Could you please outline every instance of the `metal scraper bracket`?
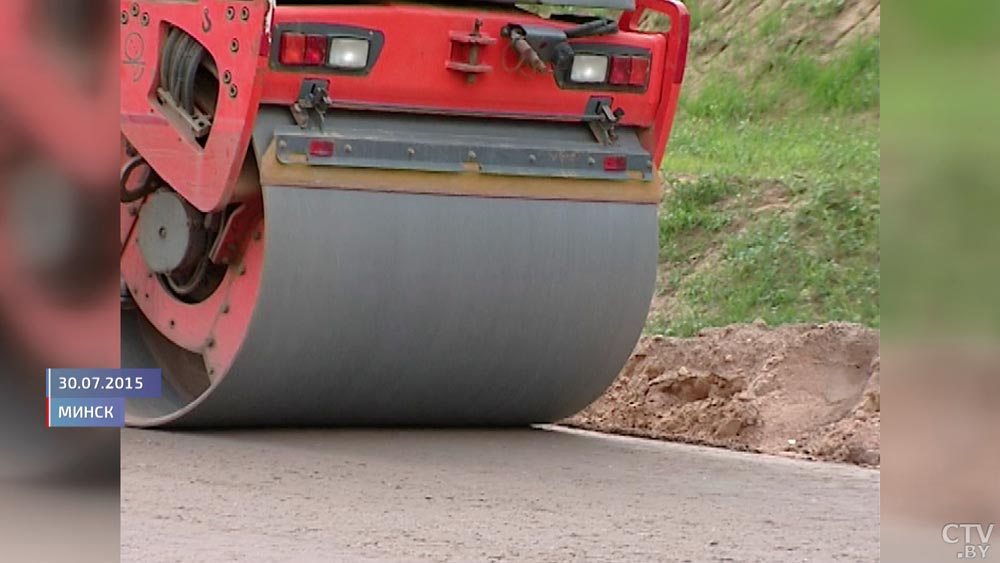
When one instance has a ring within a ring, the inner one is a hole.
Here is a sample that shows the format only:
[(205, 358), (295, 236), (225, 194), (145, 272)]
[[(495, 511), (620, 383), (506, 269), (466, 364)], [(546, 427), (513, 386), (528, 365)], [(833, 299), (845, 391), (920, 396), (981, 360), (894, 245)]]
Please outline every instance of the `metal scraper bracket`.
[[(581, 124), (536, 123), (478, 119), (443, 119), (436, 117), (337, 111), (329, 113), (325, 128), (286, 126), (275, 128), (277, 160), (284, 164), (446, 172), (476, 172), (501, 175), (624, 180), (629, 179), (653, 180), (653, 159), (639, 142), (636, 132), (629, 128), (618, 128), (614, 144), (597, 142), (587, 127)], [(323, 151), (313, 149), (322, 145)]]
[(480, 49), (495, 43), (496, 39), (482, 33), (481, 29), (483, 24), (482, 19), (476, 19), (472, 33), (464, 33), (453, 30), (449, 35), (452, 46), (450, 57), (445, 66), (450, 70), (465, 73), (467, 83), (471, 84), (475, 82), (477, 75), (492, 72), (492, 66), (480, 63)]

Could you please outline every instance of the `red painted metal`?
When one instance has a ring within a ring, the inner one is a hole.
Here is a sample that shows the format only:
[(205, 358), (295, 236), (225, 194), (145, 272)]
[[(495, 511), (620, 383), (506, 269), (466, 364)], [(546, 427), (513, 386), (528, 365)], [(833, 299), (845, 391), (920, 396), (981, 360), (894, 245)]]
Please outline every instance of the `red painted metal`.
[[(487, 36), (500, 36), (500, 29), (509, 23), (538, 24), (540, 19), (520, 11), (482, 11), (475, 8), (402, 5), (279, 7), (275, 16), (275, 25), (307, 22), (350, 25), (382, 31), (387, 39), (378, 60), (368, 76), (339, 75), (332, 72), (317, 71), (307, 76), (331, 79), (329, 91), (335, 105), (471, 115), (510, 116), (578, 121), (591, 97), (598, 94), (614, 97), (614, 105), (626, 111), (621, 124), (646, 128), (639, 138), (658, 164), (662, 159), (676, 109), (686, 61), (691, 16), (679, 0), (637, 0), (635, 11), (624, 13), (620, 21), (621, 33), (610, 36), (585, 38), (574, 41), (638, 47), (650, 50), (648, 89), (644, 93), (608, 92), (559, 89), (550, 73), (540, 74), (518, 67), (515, 53), (503, 41), (480, 48), (478, 64), (495, 69), (470, 84), (461, 73), (447, 71), (452, 57), (452, 37), (456, 29), (471, 29), (477, 19), (482, 20), (481, 32)], [(272, 70), (267, 77), (263, 97), (265, 103), (290, 104), (295, 101), (304, 78), (302, 71)], [(667, 33), (647, 33), (639, 31), (639, 20), (648, 9), (668, 15), (672, 28)], [(551, 20), (544, 24), (567, 28), (571, 25)]]
[[(217, 211), (231, 203), (246, 156), (260, 102), (269, 53), (268, 23), (270, 8), (268, 0), (227, 1), (205, 0), (195, 3), (148, 0), (137, 4), (141, 15), (133, 15), (133, 2), (122, 2), (121, 42), (124, 55), (120, 68), (121, 98), (121, 132), (167, 183), (201, 211)], [(241, 344), (253, 310), (263, 259), (263, 220), (259, 212), (259, 202), (252, 201), (240, 210), (227, 227), (226, 243), (213, 256), (222, 263), (232, 262), (221, 285), (206, 301), (188, 304), (176, 298), (147, 266), (138, 247), (135, 220), (126, 206), (122, 206), (122, 236), (124, 240), (120, 264), (121, 276), (144, 314), (159, 332), (183, 348), (204, 354), (211, 376), (224, 374)], [(220, 88), (212, 130), (205, 147), (201, 147), (175, 118), (161, 107), (156, 98), (159, 76), (160, 50), (170, 25), (179, 27), (200, 41), (211, 55), (218, 69)]]
[(261, 204), (259, 200), (254, 199), (237, 207), (229, 216), (209, 254), (209, 259), (215, 264), (233, 264), (239, 259), (246, 245), (251, 238), (251, 232), (256, 226), (262, 214)]
[[(396, 4), (281, 6), (271, 15), (268, 0), (203, 0), (197, 3), (172, 0), (145, 0), (139, 4), (142, 16), (132, 16), (133, 1), (122, 1), (121, 131), (165, 181), (202, 212), (217, 211), (232, 203), (260, 104), (292, 105), (298, 99), (303, 79), (328, 79), (330, 99), (338, 106), (431, 113), (578, 121), (592, 96), (612, 97), (614, 106), (626, 110), (622, 124), (642, 128), (640, 139), (658, 164), (663, 155), (677, 105), (686, 54), (689, 24), (688, 11), (677, 0), (637, 0), (637, 10), (623, 14), (618, 35), (573, 40), (646, 49), (651, 55), (641, 74), (648, 89), (643, 93), (558, 88), (552, 73), (538, 73), (518, 65), (517, 56), (504, 40), (490, 41), (509, 23), (570, 26), (556, 21), (544, 22), (537, 17), (515, 9)], [(214, 259), (231, 265), (219, 289), (202, 303), (190, 304), (176, 299), (146, 266), (137, 245), (133, 214), (123, 205), (121, 273), (141, 309), (160, 332), (185, 349), (203, 353), (210, 368), (224, 374), (242, 342), (258, 292), (266, 238), (264, 219), (249, 206), (230, 226)], [(168, 24), (181, 28), (201, 42), (216, 61), (220, 76), (227, 72), (232, 82), (220, 83), (220, 95), (211, 134), (202, 148), (156, 100), (159, 58)], [(372, 70), (366, 75), (339, 73), (330, 69), (305, 67), (277, 69), (270, 46), (277, 26), (296, 23), (343, 25), (379, 30), (386, 38)], [(475, 66), (493, 69), (468, 80), (467, 69), (457, 69), (453, 49), (476, 28), (476, 20), (481, 20)], [(638, 30), (639, 18), (648, 9), (668, 14), (673, 25), (669, 33), (643, 33)], [(629, 81), (638, 79), (634, 60)], [(246, 20), (239, 13), (244, 6), (249, 11)], [(622, 164), (616, 160), (603, 164), (615, 167)]]
[(182, 302), (173, 296), (159, 279), (148, 270), (136, 240), (138, 233), (133, 230), (121, 258), (121, 275), (126, 282), (134, 299), (147, 318), (161, 334), (183, 348), (204, 354), (211, 376), (224, 374), (229, 367), (244, 338), (258, 293), (264, 256), (264, 221), (259, 216), (249, 232), (261, 235), (248, 237), (240, 262), (231, 265), (218, 289), (207, 300), (192, 304)]
[[(165, 181), (197, 208), (205, 212), (219, 210), (228, 203), (244, 160), (260, 101), (267, 60), (259, 56), (261, 43), (266, 41), (266, 22), (270, 8), (267, 0), (251, 0), (235, 3), (222, 0), (205, 0), (195, 3), (147, 0), (141, 3), (121, 1), (122, 13), (131, 14), (133, 3), (147, 16), (129, 17), (121, 26), (121, 40), (124, 58), (120, 68), (121, 100), (121, 130), (140, 154), (144, 155)], [(211, 134), (204, 149), (156, 100), (159, 72), (160, 49), (170, 25), (176, 26), (198, 39), (215, 60), (220, 74), (230, 72), (231, 84), (220, 83), (220, 92)], [(246, 21), (239, 12), (229, 19), (226, 10), (240, 12), (245, 7), (248, 11)]]
[(663, 76), (659, 101), (652, 124), (640, 134), (640, 140), (646, 149), (652, 151), (654, 163), (660, 164), (665, 152), (680, 95), (680, 90), (686, 64), (690, 27), (690, 15), (686, 7), (679, 0), (636, 0), (636, 10), (622, 14), (619, 24), (621, 29), (629, 31), (637, 31), (643, 15), (648, 9), (667, 15), (671, 23), (669, 32), (665, 34), (667, 44)]
[[(335, 105), (415, 111), (578, 121), (593, 95), (607, 95), (625, 112), (622, 125), (646, 128), (640, 138), (658, 163), (662, 158), (677, 102), (686, 52), (690, 16), (677, 0), (637, 0), (637, 10), (623, 14), (620, 34), (578, 40), (648, 49), (651, 54), (648, 90), (642, 93), (559, 89), (551, 73), (537, 73), (518, 66), (515, 54), (504, 41), (478, 43), (477, 70), (489, 67), (495, 71), (478, 75), (478, 80), (468, 81), (464, 72), (454, 72), (452, 53), (457, 30), (473, 29), (479, 19), (482, 37), (497, 37), (508, 23), (539, 24), (539, 18), (521, 11), (397, 4), (367, 5), (283, 6), (275, 10), (272, 27), (296, 23), (346, 25), (380, 30), (386, 41), (369, 75), (340, 74), (328, 69), (271, 69), (267, 0), (252, 0), (238, 4), (249, 9), (249, 17), (228, 19), (225, 13), (235, 5), (223, 0), (207, 0), (194, 4), (161, 0), (144, 2), (141, 9), (150, 16), (146, 26), (135, 16), (122, 25), (121, 130), (169, 184), (202, 211), (216, 211), (228, 204), (248, 145), (257, 109), (262, 102), (290, 105), (297, 100), (304, 78), (328, 78), (330, 95)], [(215, 59), (220, 71), (232, 75), (232, 85), (223, 84), (212, 132), (204, 149), (155, 100), (159, 50), (168, 23), (182, 28), (202, 42)], [(638, 32), (638, 20), (647, 9), (667, 14), (673, 23), (669, 34)], [(133, 2), (122, 1), (122, 11), (130, 11)], [(568, 27), (566, 23), (551, 21), (545, 25)]]
[[(506, 40), (478, 46), (477, 67), (492, 67), (492, 72), (481, 72), (474, 82), (468, 82), (464, 73), (449, 69), (449, 62), (454, 62), (453, 47), (456, 35), (466, 35), (474, 29), (476, 20), (481, 20), (480, 33), (486, 37), (501, 37), (501, 28), (511, 23), (573, 27), (568, 23), (544, 20), (520, 10), (509, 10), (400, 4), (383, 5), (283, 6), (276, 11), (275, 24), (279, 26), (305, 22), (348, 25), (382, 31), (386, 41), (371, 72), (365, 76), (338, 74), (334, 71), (312, 70), (305, 74), (300, 69), (272, 70), (267, 78), (263, 98), (264, 103), (291, 104), (297, 98), (304, 78), (322, 77), (331, 79), (330, 95), (335, 105), (415, 110), (425, 113), (443, 113), (496, 116), (515, 116), (577, 122), (584, 113), (589, 100), (596, 95), (614, 97), (616, 106), (625, 109), (624, 125), (650, 126), (653, 122), (660, 95), (660, 73), (653, 77), (646, 93), (605, 92), (558, 88), (551, 72), (536, 73), (519, 64), (517, 56)], [(570, 41), (637, 47), (650, 50), (655, 64), (663, 66), (666, 41), (661, 34), (625, 32), (610, 36), (592, 37)]]

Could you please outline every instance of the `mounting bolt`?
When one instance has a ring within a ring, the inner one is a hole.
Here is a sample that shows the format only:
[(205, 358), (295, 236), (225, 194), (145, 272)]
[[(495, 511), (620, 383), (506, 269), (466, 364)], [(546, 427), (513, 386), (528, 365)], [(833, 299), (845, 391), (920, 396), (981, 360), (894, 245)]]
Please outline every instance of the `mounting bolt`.
[(535, 163), (537, 161), (537, 157), (533, 154), (530, 154), (528, 158), (531, 163)]
[(238, 88), (235, 84), (231, 84), (229, 88), (229, 96), (232, 98), (236, 98), (238, 95)]
[(226, 84), (230, 84), (232, 81), (232, 75), (231, 71), (227, 70), (223, 73), (223, 82)]
[(288, 144), (286, 140), (280, 140), (278, 143), (278, 148), (282, 150), (286, 150), (288, 148)]
[(139, 16), (140, 12), (140, 7), (138, 3), (133, 3), (131, 7), (131, 12), (132, 16)]
[(228, 304), (223, 304), (220, 309), (221, 314), (228, 314), (230, 310), (230, 308)]
[(141, 24), (143, 27), (147, 27), (149, 25), (150, 21), (150, 17), (148, 12), (142, 14), (141, 19)]
[(476, 160), (477, 156), (475, 152), (471, 150), (470, 150), (467, 155), (468, 159), (473, 161)]
[(587, 164), (592, 166), (596, 164), (596, 160), (592, 157), (589, 157), (587, 162), (589, 163)]
[(239, 276), (245, 275), (246, 271), (246, 265), (241, 263), (238, 267), (237, 272)]
[(226, 13), (226, 19), (229, 20), (233, 20), (235, 17), (235, 8), (231, 6), (227, 8)]
[(238, 39), (234, 38), (233, 37), (230, 44), (230, 48), (231, 52), (236, 53), (239, 51), (240, 45)]
[(210, 337), (209, 337), (206, 343), (206, 347), (210, 349), (215, 347), (215, 342), (214, 338)]
[(414, 157), (416, 152), (414, 148), (410, 147), (407, 150), (407, 154), (410, 158)]
[(127, 11), (123, 10), (121, 13), (121, 23), (123, 24), (127, 24), (129, 20), (129, 16)]
[(248, 7), (243, 7), (241, 10), (241, 19), (245, 22), (249, 20), (250, 16), (250, 11)]

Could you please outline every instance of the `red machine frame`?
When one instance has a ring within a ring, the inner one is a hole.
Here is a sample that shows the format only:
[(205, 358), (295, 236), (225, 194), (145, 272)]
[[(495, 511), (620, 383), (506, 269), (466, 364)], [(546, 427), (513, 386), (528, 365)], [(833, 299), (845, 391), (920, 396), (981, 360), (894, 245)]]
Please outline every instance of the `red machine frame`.
[[(195, 4), (168, 2), (122, 2), (121, 131), (142, 155), (149, 155), (162, 179), (203, 212), (217, 211), (229, 203), (246, 153), (259, 106), (263, 103), (292, 105), (298, 96), (303, 78), (310, 76), (330, 79), (330, 94), (335, 104), (460, 115), (502, 116), (569, 121), (579, 120), (590, 97), (605, 94), (626, 112), (622, 124), (642, 128), (640, 139), (658, 164), (662, 158), (678, 99), (686, 56), (689, 16), (685, 6), (676, 0), (637, 0), (637, 9), (623, 14), (619, 24), (624, 34), (586, 39), (588, 43), (617, 44), (649, 48), (655, 69), (645, 93), (555, 90), (551, 75), (523, 72), (517, 81), (497, 79), (487, 73), (474, 83), (447, 69), (451, 32), (472, 30), (472, 21), (481, 19), (483, 34), (498, 38), (500, 28), (508, 23), (537, 24), (539, 20), (530, 14), (403, 4), (305, 7), (278, 7), (272, 15), (267, 0), (235, 1), (211, 0)], [(230, 82), (222, 84), (212, 132), (204, 149), (163, 111), (156, 100), (159, 48), (165, 40), (167, 23), (179, 27), (200, 40)], [(381, 29), (389, 39), (378, 64), (364, 77), (272, 69), (269, 55), (274, 27), (293, 22), (334, 23)], [(637, 33), (641, 17), (647, 10), (665, 13), (672, 22), (669, 33)], [(496, 76), (509, 53), (502, 41), (483, 49), (480, 63), (494, 66)], [(415, 67), (397, 53), (416, 49), (427, 66)], [(553, 20), (546, 25), (566, 27), (571, 25)], [(414, 37), (406, 43), (393, 38)]]
[[(268, 0), (205, 0), (195, 3), (150, 1), (121, 1), (121, 133), (148, 160), (164, 181), (202, 212), (217, 212), (232, 203), (261, 103), (291, 105), (298, 99), (303, 78), (330, 79), (330, 95), (335, 105), (455, 115), (579, 121), (589, 99), (596, 95), (614, 98), (614, 105), (625, 110), (623, 124), (640, 128), (640, 140), (658, 165), (664, 153), (680, 91), (688, 42), (689, 14), (677, 0), (636, 0), (636, 10), (624, 13), (618, 24), (624, 34), (587, 38), (585, 42), (648, 48), (654, 70), (645, 92), (611, 92), (555, 89), (552, 75), (522, 72), (518, 80), (497, 79), (507, 54), (499, 29), (509, 23), (539, 24), (537, 16), (508, 11), (395, 4), (277, 8), (272, 15)], [(230, 267), (218, 290), (204, 301), (192, 305), (177, 300), (148, 269), (136, 244), (131, 243), (139, 202), (122, 208), (122, 277), (155, 329), (183, 348), (203, 353), (210, 380), (225, 372), (238, 352), (256, 300), (266, 241), (264, 217), (258, 216), (245, 227), (248, 242), (239, 260)], [(388, 41), (376, 67), (365, 77), (273, 68), (270, 48), (278, 25), (297, 22), (346, 24), (382, 30), (388, 38), (411, 37), (411, 42)], [(160, 48), (165, 40), (168, 22), (200, 40), (215, 61), (220, 78), (220, 93), (211, 133), (204, 148), (159, 104), (156, 95)], [(495, 69), (472, 80), (448, 68), (450, 42), (455, 32), (469, 33), (477, 19), (482, 21), (478, 31), (498, 40), (482, 51), (479, 63)], [(646, 11), (665, 13), (672, 23), (668, 33), (636, 33)], [(420, 49), (422, 59), (439, 62), (422, 69), (396, 62), (397, 49)], [(546, 25), (565, 27), (571, 25), (550, 20)]]

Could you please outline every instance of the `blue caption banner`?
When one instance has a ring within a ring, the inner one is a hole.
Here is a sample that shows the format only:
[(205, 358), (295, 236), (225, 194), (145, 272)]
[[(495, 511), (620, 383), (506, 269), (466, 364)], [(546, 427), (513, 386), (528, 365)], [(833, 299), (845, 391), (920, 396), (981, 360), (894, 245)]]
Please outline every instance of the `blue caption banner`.
[(162, 372), (159, 368), (127, 369), (48, 369), (46, 375), (46, 393), (48, 405), (47, 420), (48, 427), (123, 427), (125, 423), (125, 398), (154, 398), (162, 396)]
[(61, 398), (153, 398), (161, 396), (162, 372), (158, 368), (140, 369), (49, 369), (47, 373), (47, 396), (52, 399)]
[(124, 427), (125, 415), (125, 398), (54, 398), (49, 400), (49, 415), (48, 426), (53, 427)]

